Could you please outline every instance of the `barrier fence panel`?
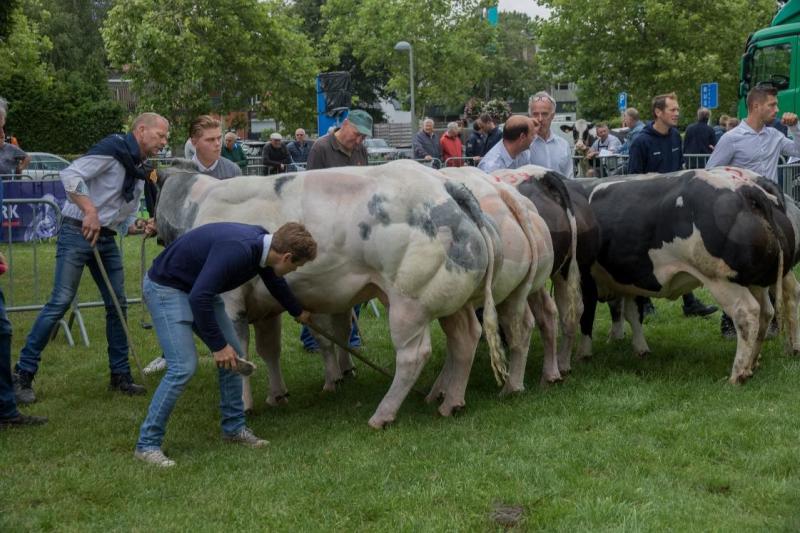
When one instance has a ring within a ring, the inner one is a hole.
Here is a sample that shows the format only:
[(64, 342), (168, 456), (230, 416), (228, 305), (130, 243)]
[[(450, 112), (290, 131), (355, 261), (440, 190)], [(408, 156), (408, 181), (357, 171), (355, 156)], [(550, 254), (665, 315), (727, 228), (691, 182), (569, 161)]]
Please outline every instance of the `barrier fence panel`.
[(711, 154), (684, 154), (683, 157), (684, 163), (684, 168), (689, 169), (705, 168), (707, 162)]

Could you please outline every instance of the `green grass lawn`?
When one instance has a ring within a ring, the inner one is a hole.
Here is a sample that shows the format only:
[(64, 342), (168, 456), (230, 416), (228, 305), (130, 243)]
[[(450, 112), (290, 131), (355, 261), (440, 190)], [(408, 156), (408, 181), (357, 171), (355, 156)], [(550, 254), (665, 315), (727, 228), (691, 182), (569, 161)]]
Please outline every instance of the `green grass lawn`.
[[(300, 349), (297, 324), (284, 319), (283, 366), (291, 396), (289, 405), (272, 409), (264, 404), (267, 388), (263, 363), (253, 380), (256, 406), (248, 424), (271, 445), (254, 451), (222, 443), (219, 434), (217, 373), (206, 355), (171, 419), (163, 449), (179, 465), (166, 471), (146, 466), (131, 457), (135, 441), (157, 379), (148, 379), (148, 396), (131, 398), (109, 393), (102, 309), (84, 310), (92, 346), (68, 347), (62, 334), (46, 348), (35, 386), (39, 401), (24, 412), (51, 417), (48, 426), (0, 431), (0, 531), (222, 531), (495, 531), (513, 522), (519, 530), (574, 531), (795, 531), (800, 530), (800, 476), (797, 386), (800, 362), (783, 354), (780, 339), (766, 343), (760, 369), (749, 383), (737, 388), (727, 384), (735, 343), (720, 340), (718, 313), (710, 319), (683, 319), (678, 302), (657, 301), (658, 314), (645, 324), (652, 355), (643, 361), (632, 356), (629, 339), (607, 343), (608, 313), (604, 306), (599, 312), (594, 359), (575, 363), (572, 374), (560, 385), (540, 389), (541, 352), (538, 337), (530, 348), (526, 393), (501, 400), (491, 373), (486, 346), (482, 344), (473, 367), (465, 411), (455, 418), (443, 419), (417, 395), (409, 395), (394, 425), (383, 431), (370, 430), (366, 422), (389, 387), (387, 379), (360, 364), (358, 377), (333, 394), (322, 394), (322, 361)], [(388, 368), (394, 361), (385, 319), (366, 312), (362, 319), (367, 356)], [(159, 352), (153, 331), (140, 329), (141, 307), (135, 304), (130, 311), (136, 350), (145, 363)], [(15, 245), (17, 294), (20, 298), (32, 291), (31, 248)], [(434, 325), (434, 353), (417, 386), (430, 388), (443, 360), (443, 337)], [(15, 361), (36, 313), (11, 313), (15, 333), (12, 356)], [(139, 240), (130, 239), (126, 248), (129, 289), (137, 295)], [(50, 286), (53, 246), (40, 248), (45, 296)], [(81, 298), (98, 298), (87, 273)], [(499, 519), (503, 507), (518, 518)], [(0, 284), (7, 291), (8, 277), (2, 276)]]

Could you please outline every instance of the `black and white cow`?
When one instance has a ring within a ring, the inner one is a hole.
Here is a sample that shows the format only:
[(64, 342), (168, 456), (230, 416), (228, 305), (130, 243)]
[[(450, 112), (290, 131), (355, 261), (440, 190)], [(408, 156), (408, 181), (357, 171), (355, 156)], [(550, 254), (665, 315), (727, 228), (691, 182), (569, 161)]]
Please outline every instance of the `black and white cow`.
[[(640, 313), (634, 302), (634, 296), (675, 298), (701, 285), (705, 286), (734, 321), (737, 331), (737, 350), (730, 377), (731, 384), (743, 382), (751, 375), (774, 310), (767, 289), (775, 284), (778, 306), (782, 300), (782, 283), (775, 283), (785, 277), (791, 257), (784, 255), (790, 249), (786, 233), (776, 222), (774, 198), (758, 185), (755, 174), (733, 168), (716, 168), (709, 170), (700, 169), (661, 175), (652, 174), (634, 177), (584, 181), (591, 207), (600, 226), (601, 244), (589, 283), (596, 283), (596, 292), (584, 289), (584, 309), (593, 308), (598, 301), (624, 296), (623, 312), (632, 329), (634, 351), (641, 356), (650, 351), (643, 334)], [(582, 354), (590, 354), (591, 331), (584, 331)]]

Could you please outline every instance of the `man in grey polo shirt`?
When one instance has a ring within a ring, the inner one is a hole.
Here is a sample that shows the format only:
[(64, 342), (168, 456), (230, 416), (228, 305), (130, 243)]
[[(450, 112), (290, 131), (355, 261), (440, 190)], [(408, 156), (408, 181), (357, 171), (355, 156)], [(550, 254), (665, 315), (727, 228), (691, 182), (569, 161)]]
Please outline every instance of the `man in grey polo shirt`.
[(551, 124), (555, 116), (556, 102), (547, 92), (540, 91), (529, 98), (529, 116), (539, 121), (539, 130), (529, 149), (530, 155), (530, 163), (554, 170), (567, 178), (574, 178), (573, 157), (573, 151), (568, 141), (562, 137), (551, 132)]
[[(363, 142), (367, 136), (372, 136), (372, 117), (365, 111), (357, 109), (350, 111), (346, 120), (342, 123), (341, 127), (318, 139), (313, 145), (308, 155), (306, 169), (309, 170), (348, 166), (364, 166), (368, 164), (368, 154)], [(303, 326), (300, 337), (305, 350), (309, 352), (319, 351), (319, 345), (307, 327)], [(349, 345), (354, 348), (361, 347), (361, 340), (357, 327), (352, 327), (349, 341)], [(357, 317), (360, 312), (360, 303), (353, 307)]]
[(309, 152), (306, 169), (308, 170), (346, 166), (364, 166), (369, 162), (366, 147), (362, 144), (365, 138), (372, 135), (372, 117), (365, 111), (357, 109), (350, 111), (348, 117), (339, 128), (317, 140)]
[[(800, 133), (797, 114), (791, 113), (784, 113), (781, 118), (781, 123), (788, 126), (794, 140), (787, 139), (780, 130), (766, 126), (774, 121), (778, 112), (777, 91), (774, 87), (759, 85), (749, 91), (746, 100), (749, 115), (739, 125), (725, 133), (716, 145), (705, 167), (732, 166), (748, 169), (778, 183), (777, 169), (780, 155), (800, 157)], [(735, 325), (727, 314), (723, 314), (721, 321), (721, 332), (724, 338), (736, 338)]]

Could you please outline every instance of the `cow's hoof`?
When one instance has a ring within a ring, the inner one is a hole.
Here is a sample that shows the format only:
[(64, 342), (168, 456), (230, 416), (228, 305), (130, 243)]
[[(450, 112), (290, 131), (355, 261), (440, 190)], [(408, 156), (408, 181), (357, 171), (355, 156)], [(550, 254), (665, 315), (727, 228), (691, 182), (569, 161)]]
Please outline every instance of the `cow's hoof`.
[(731, 376), (729, 380), (730, 384), (735, 385), (742, 385), (746, 383), (750, 376), (747, 372), (743, 372), (736, 375)]
[(788, 354), (791, 357), (800, 357), (800, 348), (791, 348)]
[(635, 352), (636, 357), (641, 358), (639, 359), (644, 359), (650, 356), (651, 354), (650, 350), (640, 350)]
[(445, 395), (444, 391), (440, 390), (431, 390), (431, 392), (427, 395), (425, 399), (426, 403), (430, 404), (439, 401), (443, 399)]
[(355, 379), (357, 376), (356, 367), (351, 368), (343, 371), (343, 379)]
[(609, 342), (623, 340), (625, 336), (624, 328), (617, 328), (611, 327), (613, 328), (609, 331), (608, 340)]
[(515, 394), (520, 394), (524, 392), (524, 386), (515, 387), (504, 385), (499, 394), (500, 397), (506, 397)]
[(557, 384), (563, 382), (563, 377), (559, 375), (560, 376), (553, 376), (547, 377), (543, 375), (540, 380), (540, 387), (545, 388), (551, 385)]
[(267, 405), (274, 407), (285, 405), (289, 404), (289, 392), (283, 393), (285, 394), (274, 396), (268, 396), (266, 400)]
[(323, 387), (322, 391), (326, 393), (335, 393), (337, 389), (337, 383), (341, 383), (341, 380), (337, 380), (336, 382), (332, 383), (325, 383)]
[(439, 414), (444, 417), (449, 417), (454, 415), (461, 411), (465, 406), (464, 402), (453, 403), (453, 404), (445, 402), (440, 405), (438, 409)]
[(376, 415), (369, 419), (368, 425), (374, 429), (385, 429), (391, 425), (394, 421), (394, 417), (387, 417), (385, 418)]

